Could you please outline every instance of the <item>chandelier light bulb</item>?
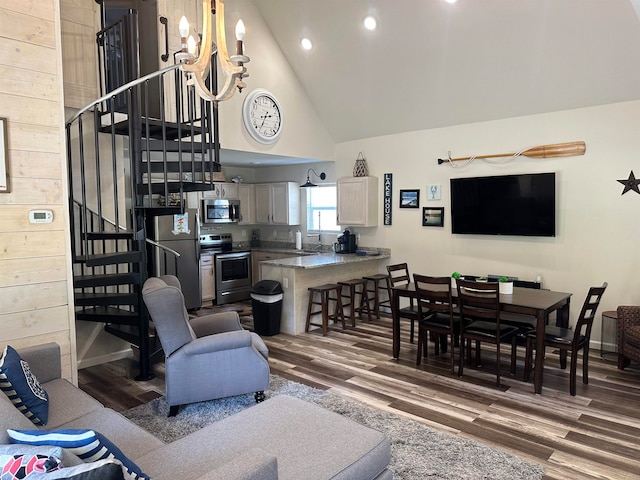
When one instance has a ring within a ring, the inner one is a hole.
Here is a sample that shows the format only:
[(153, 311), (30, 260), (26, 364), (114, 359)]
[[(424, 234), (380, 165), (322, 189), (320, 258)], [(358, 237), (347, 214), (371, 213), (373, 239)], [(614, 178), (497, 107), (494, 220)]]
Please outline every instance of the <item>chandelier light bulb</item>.
[(188, 53), (194, 56), (196, 56), (197, 52), (197, 46), (196, 41), (192, 35), (191, 34), (188, 38), (187, 43), (187, 47)]
[(303, 49), (307, 50), (311, 50), (313, 47), (311, 40), (305, 37), (301, 41), (301, 45)]
[(179, 31), (180, 35), (182, 38), (186, 38), (188, 36), (189, 32), (189, 23), (186, 17), (187, 16), (182, 16), (179, 23)]
[(244, 40), (245, 32), (245, 26), (242, 20), (240, 19), (239, 19), (236, 25), (235, 31), (236, 37), (236, 39), (240, 41)]

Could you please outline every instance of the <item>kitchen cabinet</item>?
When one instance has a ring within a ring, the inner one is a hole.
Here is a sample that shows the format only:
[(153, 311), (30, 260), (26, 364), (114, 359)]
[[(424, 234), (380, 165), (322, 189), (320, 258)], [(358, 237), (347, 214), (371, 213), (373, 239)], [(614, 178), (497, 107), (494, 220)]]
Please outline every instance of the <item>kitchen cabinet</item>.
[(236, 200), (239, 199), (238, 192), (238, 184), (232, 183), (213, 183), (213, 190), (207, 190), (202, 192), (202, 198), (207, 199), (232, 199)]
[(239, 225), (250, 225), (256, 223), (255, 216), (256, 205), (255, 192), (255, 185), (249, 184), (237, 184), (238, 194), (238, 198), (240, 201), (240, 211), (241, 215)]
[(337, 179), (337, 224), (341, 225), (369, 227), (378, 225), (378, 181), (377, 177), (366, 176), (364, 177), (345, 177)]
[(298, 182), (280, 182), (279, 183), (261, 184), (255, 184), (255, 207), (256, 223), (261, 224), (288, 225), (300, 225), (300, 195)]
[(202, 303), (215, 300), (215, 268), (214, 255), (208, 254), (203, 254), (200, 258), (201, 293)]
[(272, 252), (258, 251), (254, 250), (252, 253), (252, 283), (254, 284), (261, 280), (262, 280), (260, 262), (271, 260), (287, 258), (295, 257), (300, 255), (289, 253), (276, 253)]

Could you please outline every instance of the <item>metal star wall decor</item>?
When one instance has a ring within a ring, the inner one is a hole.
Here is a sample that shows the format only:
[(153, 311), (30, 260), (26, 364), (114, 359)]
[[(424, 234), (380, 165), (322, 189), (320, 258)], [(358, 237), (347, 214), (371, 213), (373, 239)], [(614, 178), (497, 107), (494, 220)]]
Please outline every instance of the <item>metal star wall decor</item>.
[(632, 170), (629, 175), (628, 179), (622, 179), (616, 180), (625, 186), (621, 195), (623, 195), (629, 191), (632, 190), (639, 194), (640, 194), (640, 187), (639, 189), (640, 180), (636, 179), (633, 172)]

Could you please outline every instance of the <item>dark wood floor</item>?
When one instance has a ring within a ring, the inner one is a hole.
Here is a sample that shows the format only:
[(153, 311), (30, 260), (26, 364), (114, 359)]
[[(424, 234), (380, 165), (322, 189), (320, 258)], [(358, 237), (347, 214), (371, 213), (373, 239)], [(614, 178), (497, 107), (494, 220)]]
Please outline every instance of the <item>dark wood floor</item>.
[[(569, 396), (568, 371), (559, 370), (557, 353), (547, 352), (542, 395), (533, 394), (533, 385), (522, 381), (523, 352), (519, 351), (517, 375), (509, 376), (508, 348), (502, 362), (502, 387), (495, 387), (495, 351), (483, 346), (483, 366), (478, 369), (465, 366), (464, 377), (450, 375), (448, 353), (438, 360), (430, 347), (428, 357), (419, 368), (415, 364), (415, 346), (408, 342), (408, 324), (403, 324), (403, 342), (399, 361), (391, 359), (391, 319), (382, 318), (372, 322), (358, 322), (356, 328), (334, 330), (326, 337), (313, 333), (298, 336), (280, 335), (264, 338), (269, 348), (272, 373), (315, 387), (332, 391), (379, 408), (412, 418), (440, 431), (479, 441), (542, 464), (546, 471), (545, 479), (640, 479), (640, 366), (633, 365), (624, 371), (618, 371), (614, 363), (601, 359), (598, 351), (591, 351), (589, 385), (583, 385), (579, 377), (576, 397)], [(158, 377), (148, 382), (134, 382), (135, 368), (134, 360), (121, 360), (107, 364), (84, 369), (79, 372), (80, 387), (110, 407), (122, 411), (155, 398), (164, 392), (163, 363), (153, 367)], [(251, 316), (242, 318), (246, 327), (252, 328)]]

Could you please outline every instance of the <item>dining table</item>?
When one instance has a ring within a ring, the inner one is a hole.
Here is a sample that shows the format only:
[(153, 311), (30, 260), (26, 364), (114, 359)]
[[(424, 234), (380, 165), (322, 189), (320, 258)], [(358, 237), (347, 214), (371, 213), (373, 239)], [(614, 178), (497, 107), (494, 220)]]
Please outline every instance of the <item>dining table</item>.
[[(518, 287), (513, 287), (513, 294), (500, 294), (500, 311), (521, 314), (536, 317), (536, 351), (534, 367), (534, 393), (541, 393), (542, 388), (544, 361), (544, 335), (545, 327), (548, 323), (550, 314), (556, 311), (556, 325), (565, 328), (569, 326), (569, 313), (571, 293), (559, 292), (548, 290)], [(412, 282), (404, 285), (397, 285), (391, 288), (391, 305), (393, 325), (393, 358), (398, 360), (400, 351), (400, 318), (399, 314), (401, 298), (414, 299), (418, 296), (415, 286)], [(452, 295), (457, 299), (457, 290), (452, 288)], [(560, 361), (566, 365), (566, 357)]]

